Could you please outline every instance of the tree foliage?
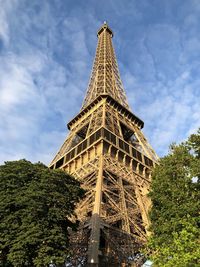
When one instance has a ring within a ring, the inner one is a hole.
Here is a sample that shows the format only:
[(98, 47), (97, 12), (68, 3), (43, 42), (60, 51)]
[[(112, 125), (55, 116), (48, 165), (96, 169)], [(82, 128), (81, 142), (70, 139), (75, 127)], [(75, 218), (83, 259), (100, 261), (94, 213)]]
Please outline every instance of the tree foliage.
[(74, 214), (74, 209), (76, 204), (85, 192), (80, 187), (79, 182), (61, 170), (51, 170), (41, 163), (33, 164), (25, 160), (7, 162), (0, 167), (0, 266), (46, 266), (52, 261), (56, 262), (58, 265), (63, 263), (69, 250), (68, 245), (68, 237), (67, 226), (73, 227), (77, 226), (68, 219)]
[(150, 195), (152, 202), (152, 208), (150, 214), (152, 235), (147, 246), (152, 252), (152, 259), (154, 263), (154, 266), (171, 267), (185, 267), (200, 266), (200, 262), (198, 260), (200, 257), (200, 251), (199, 228), (200, 223), (199, 218), (199, 208), (200, 206), (199, 197), (200, 159), (200, 130), (195, 134), (191, 135), (187, 141), (179, 145), (172, 145), (169, 155), (166, 156), (161, 159), (159, 164), (155, 169), (153, 174)]

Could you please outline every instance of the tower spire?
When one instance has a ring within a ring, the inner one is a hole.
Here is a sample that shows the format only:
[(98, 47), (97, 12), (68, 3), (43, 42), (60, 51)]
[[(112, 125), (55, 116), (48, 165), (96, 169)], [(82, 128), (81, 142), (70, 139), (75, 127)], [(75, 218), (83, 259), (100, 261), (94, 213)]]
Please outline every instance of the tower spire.
[(127, 100), (120, 76), (116, 58), (112, 42), (113, 32), (109, 27), (107, 23), (105, 22), (100, 28), (97, 33), (98, 41), (95, 58), (89, 83), (85, 99), (84, 98), (82, 109), (83, 109), (93, 101), (100, 95), (109, 95), (113, 97), (116, 101), (126, 108), (130, 110)]
[(109, 27), (106, 21), (105, 20), (102, 26), (101, 26), (97, 33), (97, 37), (99, 37), (99, 36), (102, 32), (106, 30), (107, 31), (108, 31), (112, 38), (113, 36), (113, 32)]

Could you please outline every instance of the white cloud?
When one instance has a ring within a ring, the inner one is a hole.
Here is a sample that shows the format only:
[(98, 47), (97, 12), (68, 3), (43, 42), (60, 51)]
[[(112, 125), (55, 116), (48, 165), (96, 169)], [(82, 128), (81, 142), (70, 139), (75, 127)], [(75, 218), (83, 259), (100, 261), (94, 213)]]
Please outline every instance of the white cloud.
[[(1, 153), (0, 157), (0, 161), (10, 160), (22, 158), (26, 158), (33, 161), (42, 161), (48, 164), (51, 160), (61, 144), (66, 134), (66, 123), (79, 111), (83, 97), (83, 91), (87, 83), (88, 77), (84, 77), (84, 73), (87, 67), (86, 60), (88, 57), (88, 51), (85, 39), (85, 34), (80, 23), (79, 30), (71, 33), (71, 28), (62, 26), (64, 38), (67, 44), (71, 46), (71, 51), (64, 51), (66, 55), (65, 60), (59, 59), (60, 55), (55, 56), (55, 51), (57, 54), (57, 45), (62, 35), (58, 37), (56, 33), (57, 29), (55, 18), (52, 18), (50, 9), (48, 5), (44, 5), (42, 11), (30, 21), (28, 15), (23, 13), (20, 17), (22, 24), (16, 40), (20, 39), (21, 44), (14, 50), (12, 46), (0, 55), (0, 149)], [(48, 23), (49, 31), (45, 32), (42, 40), (46, 41), (37, 47), (36, 43), (40, 44), (41, 38), (37, 33), (32, 34), (31, 39), (24, 38), (29, 34), (30, 27), (44, 28)], [(65, 43), (62, 39), (62, 47)], [(76, 55), (75, 59), (72, 55)]]
[[(155, 151), (161, 156), (168, 152), (168, 146), (173, 142), (181, 142), (197, 130), (200, 125), (200, 116), (199, 105), (200, 101), (199, 88), (200, 84), (199, 67), (198, 61), (200, 56), (199, 51), (197, 32), (199, 33), (199, 25), (196, 14), (191, 16), (185, 21), (184, 26), (172, 23), (156, 23), (144, 28), (145, 30), (141, 32), (136, 40), (129, 40), (126, 53), (124, 53), (125, 57), (129, 57), (130, 64), (122, 65), (122, 76), (130, 104), (134, 113), (140, 117), (145, 122), (144, 132)], [(189, 28), (184, 32), (187, 23), (193, 23), (196, 30)]]
[(155, 149), (160, 155), (167, 153), (170, 143), (175, 142), (180, 142), (188, 137), (192, 133), (197, 130), (200, 124), (199, 109), (200, 97), (195, 95), (195, 84), (188, 81), (189, 75), (187, 72), (185, 72), (178, 77), (172, 86), (167, 88), (168, 95), (164, 95), (160, 94), (147, 106), (141, 107), (140, 113), (144, 115), (146, 124), (145, 131), (149, 137), (149, 138), (152, 143), (152, 145)]
[(4, 43), (4, 45), (8, 45), (10, 38), (9, 20), (9, 17), (10, 15), (16, 7), (18, 3), (18, 1), (16, 0), (10, 0), (8, 1), (0, 0), (0, 34), (0, 38)]
[[(0, 68), (0, 112), (1, 116), (0, 127), (0, 149), (2, 152), (1, 161), (8, 160), (24, 157), (34, 161), (39, 160), (48, 163), (53, 156), (52, 151), (53, 149), (55, 154), (58, 145), (64, 137), (63, 131), (58, 130), (56, 133), (55, 130), (48, 132), (48, 118), (58, 112), (63, 115), (69, 111), (69, 107), (72, 108), (75, 103), (74, 93), (76, 95), (77, 88), (71, 84), (67, 84), (64, 68), (50, 59), (47, 60), (46, 56), (35, 52), (35, 55), (30, 56), (18, 57), (13, 54), (3, 57), (2, 63), (4, 60), (3, 68)], [(43, 71), (50, 73), (50, 78), (43, 75)], [(52, 71), (46, 69), (47, 65)]]

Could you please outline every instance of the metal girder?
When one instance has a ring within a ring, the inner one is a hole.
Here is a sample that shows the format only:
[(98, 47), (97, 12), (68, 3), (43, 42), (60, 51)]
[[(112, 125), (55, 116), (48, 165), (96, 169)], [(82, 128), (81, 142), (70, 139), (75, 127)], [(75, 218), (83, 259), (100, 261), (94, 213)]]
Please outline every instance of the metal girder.
[(130, 258), (137, 254), (144, 245), (147, 239), (149, 222), (148, 211), (151, 203), (147, 195), (151, 180), (151, 171), (157, 162), (158, 158), (141, 131), (144, 123), (130, 111), (120, 77), (116, 59), (111, 39), (113, 35), (106, 23), (98, 32), (98, 42), (95, 59), (89, 84), (85, 99), (80, 113), (67, 124), (70, 132), (64, 143), (50, 165), (50, 168), (60, 168), (71, 174), (82, 183), (82, 187), (87, 190), (85, 197), (76, 207), (76, 214), (81, 223), (78, 232), (72, 232), (70, 241), (73, 252), (69, 260), (75, 265), (81, 264), (85, 266), (130, 266)]

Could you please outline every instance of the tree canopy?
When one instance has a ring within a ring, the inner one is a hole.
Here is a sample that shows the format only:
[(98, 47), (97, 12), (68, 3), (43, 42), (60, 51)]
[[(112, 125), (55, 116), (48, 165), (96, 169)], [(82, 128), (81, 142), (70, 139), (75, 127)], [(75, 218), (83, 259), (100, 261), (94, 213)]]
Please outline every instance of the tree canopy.
[(75, 205), (85, 193), (80, 187), (79, 182), (61, 170), (51, 170), (41, 163), (32, 164), (31, 162), (24, 160), (6, 162), (6, 163), (0, 166), (0, 266), (46, 266), (52, 261), (58, 265), (64, 263), (69, 250), (68, 245), (68, 236), (67, 227), (75, 228), (76, 224), (71, 222), (69, 218), (74, 214)]
[(153, 173), (150, 195), (152, 202), (152, 208), (150, 212), (151, 226), (152, 235), (147, 246), (152, 252), (153, 266), (172, 267), (187, 267), (200, 266), (200, 250), (199, 227), (200, 224), (199, 217), (200, 204), (199, 199), (200, 157), (200, 130), (195, 134), (191, 135), (187, 141), (179, 145), (172, 145), (169, 154), (161, 159), (159, 164), (155, 169)]

